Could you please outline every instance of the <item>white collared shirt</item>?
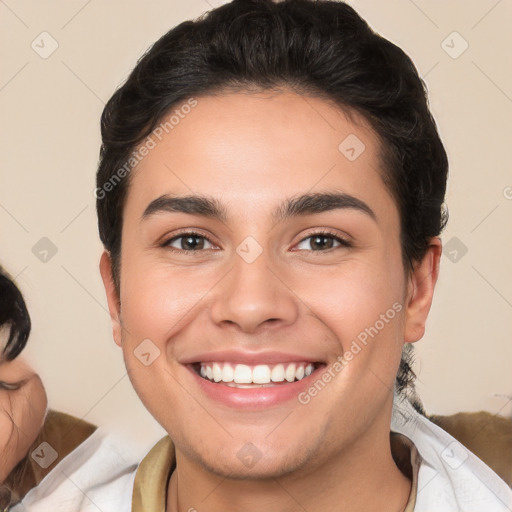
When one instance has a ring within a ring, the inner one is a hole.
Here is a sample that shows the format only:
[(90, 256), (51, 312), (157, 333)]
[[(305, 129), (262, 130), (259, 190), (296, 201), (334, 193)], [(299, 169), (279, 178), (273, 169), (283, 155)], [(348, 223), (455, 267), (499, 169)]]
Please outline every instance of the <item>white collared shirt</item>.
[(414, 444), (421, 458), (418, 476), (415, 512), (512, 512), (512, 490), (499, 476), (475, 455), (449, 434), (420, 414), (414, 409), (409, 401), (395, 394), (394, 398), (391, 429), (408, 437)]
[(8, 510), (15, 512), (130, 512), (133, 483), (138, 464), (137, 458), (129, 448), (128, 441), (99, 427), (94, 433), (61, 461), (57, 465), (37, 486), (29, 491), (21, 502)]

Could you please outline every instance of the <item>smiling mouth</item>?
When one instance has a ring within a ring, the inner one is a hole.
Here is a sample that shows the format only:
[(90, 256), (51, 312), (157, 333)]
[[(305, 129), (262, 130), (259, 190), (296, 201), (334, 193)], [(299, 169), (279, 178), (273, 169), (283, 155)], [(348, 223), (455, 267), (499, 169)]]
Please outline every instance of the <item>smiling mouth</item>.
[(237, 388), (246, 388), (267, 387), (290, 384), (301, 380), (309, 376), (323, 364), (319, 363), (304, 362), (282, 363), (270, 365), (263, 364), (253, 365), (249, 365), (225, 362), (199, 362), (191, 365), (197, 375), (210, 382)]

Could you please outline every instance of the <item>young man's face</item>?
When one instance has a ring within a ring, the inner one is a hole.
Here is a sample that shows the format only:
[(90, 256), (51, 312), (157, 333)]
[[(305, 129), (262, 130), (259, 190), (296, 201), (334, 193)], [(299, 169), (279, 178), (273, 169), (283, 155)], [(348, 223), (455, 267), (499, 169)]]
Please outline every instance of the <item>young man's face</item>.
[[(398, 208), (381, 178), (382, 170), (377, 136), (359, 116), (355, 123), (326, 101), (287, 92), (259, 94), (238, 93), (215, 97), (198, 97), (196, 106), (167, 133), (158, 133), (161, 139), (134, 170), (123, 215), (119, 312), (106, 253), (101, 266), (114, 323), (114, 339), (121, 345), (131, 381), (148, 410), (169, 433), (180, 457), (223, 476), (258, 478), (310, 471), (340, 455), (370, 450), (388, 439), (393, 387), (404, 341), (414, 342), (422, 336), (436, 278), (441, 244), (435, 239), (422, 265), (408, 278), (402, 265)], [(238, 377), (283, 379), (282, 370), (295, 377), (291, 363), (313, 373), (299, 381), (237, 387), (199, 376), (201, 363), (229, 380), (231, 369), (242, 363)], [(224, 218), (208, 215), (200, 208), (174, 212), (169, 199), (187, 196), (209, 197), (223, 212)], [(308, 208), (285, 209), (286, 203), (306, 194), (345, 194), (345, 207), (312, 199)], [(340, 357), (348, 354), (344, 366), (340, 369)]]

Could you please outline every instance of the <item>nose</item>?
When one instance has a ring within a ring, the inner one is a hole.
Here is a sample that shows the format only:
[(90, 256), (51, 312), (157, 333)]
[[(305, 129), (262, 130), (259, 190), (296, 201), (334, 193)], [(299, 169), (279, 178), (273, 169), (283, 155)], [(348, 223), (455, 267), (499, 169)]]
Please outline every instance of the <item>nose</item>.
[(252, 263), (247, 262), (236, 253), (233, 257), (233, 267), (216, 288), (211, 309), (212, 320), (219, 326), (231, 325), (246, 333), (254, 333), (262, 329), (293, 324), (297, 319), (299, 312), (298, 299), (293, 292), (286, 284), (279, 272), (271, 268), (265, 251)]

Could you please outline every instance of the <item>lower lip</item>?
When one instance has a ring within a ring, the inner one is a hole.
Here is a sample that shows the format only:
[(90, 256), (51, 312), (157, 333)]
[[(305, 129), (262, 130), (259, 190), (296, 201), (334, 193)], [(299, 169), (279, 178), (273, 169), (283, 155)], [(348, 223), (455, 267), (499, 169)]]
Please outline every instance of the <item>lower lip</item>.
[(230, 407), (242, 409), (260, 409), (278, 405), (293, 399), (297, 399), (298, 395), (309, 387), (323, 366), (317, 368), (308, 376), (300, 380), (292, 383), (282, 384), (266, 387), (242, 388), (231, 387), (220, 383), (215, 383), (199, 376), (193, 368), (187, 365), (188, 369), (196, 380), (200, 388), (205, 395), (212, 399)]

